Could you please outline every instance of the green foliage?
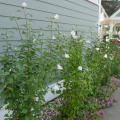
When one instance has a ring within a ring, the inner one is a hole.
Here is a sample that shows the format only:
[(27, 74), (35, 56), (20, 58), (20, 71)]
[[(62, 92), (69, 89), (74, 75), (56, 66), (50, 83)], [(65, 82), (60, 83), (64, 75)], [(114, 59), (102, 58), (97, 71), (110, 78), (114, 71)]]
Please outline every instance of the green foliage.
[[(28, 39), (30, 40), (25, 41), (19, 46), (17, 47), (17, 51), (6, 51), (6, 53), (2, 56), (0, 61), (2, 66), (1, 70), (2, 70), (4, 74), (2, 79), (3, 79), (2, 83), (3, 89), (2, 93), (3, 97), (5, 100), (5, 104), (7, 104), (6, 109), (10, 110), (12, 112), (11, 115), (7, 115), (7, 118), (5, 119), (20, 120), (18, 119), (27, 120), (37, 120), (40, 116), (40, 110), (44, 102), (45, 86), (44, 75), (45, 77), (44, 68), (45, 67), (41, 66), (41, 61), (42, 63), (40, 56), (38, 56), (39, 48), (38, 50), (37, 44), (34, 44), (32, 40)], [(40, 70), (43, 69), (43, 71)]]
[(44, 96), (47, 89), (47, 85), (55, 81), (64, 80), (63, 90), (53, 91), (58, 93), (62, 92), (61, 99), (62, 97), (63, 102), (61, 106), (59, 106), (61, 115), (59, 119), (68, 119), (68, 120), (89, 118), (91, 119), (95, 116), (95, 120), (100, 118), (96, 118), (96, 114), (99, 108), (97, 101), (105, 99), (110, 96), (105, 91), (110, 84), (111, 80), (111, 76), (119, 76), (120, 67), (119, 63), (120, 59), (119, 51), (119, 47), (113, 44), (108, 38), (103, 42), (95, 42), (91, 48), (87, 48), (86, 56), (83, 55), (85, 49), (84, 46), (84, 41), (76, 35), (75, 31), (72, 31), (71, 38), (67, 36), (66, 37), (59, 32), (59, 23), (52, 19), (50, 27), (52, 36), (53, 35), (53, 27), (56, 31), (55, 38), (53, 40), (51, 35), (50, 40), (46, 43), (42, 40), (36, 37), (36, 33), (33, 31), (31, 22), (27, 20), (27, 15), (25, 11), (23, 11), (25, 16), (25, 25), (22, 26), (26, 29), (21, 31), (18, 23), (19, 19), (18, 16), (10, 19), (15, 21), (21, 38), (21, 44), (16, 46), (17, 47), (13, 49), (11, 45), (7, 44), (5, 48), (5, 52), (0, 58), (0, 86), (2, 90), (1, 95), (4, 99), (5, 109), (9, 110), (10, 114), (6, 114), (6, 120), (37, 120), (42, 119), (41, 114), (42, 109), (44, 103), (45, 105)]
[(83, 48), (84, 44), (83, 44), (82, 40), (79, 39), (75, 40), (71, 40), (68, 45), (68, 50), (67, 52), (69, 56), (69, 58), (65, 58), (64, 63), (60, 63), (63, 65), (62, 75), (65, 82), (64, 83), (64, 88), (62, 96), (64, 101), (63, 100), (63, 105), (60, 110), (61, 110), (62, 118), (66, 119), (70, 119), (70, 120), (79, 118), (84, 119), (84, 118), (86, 114), (86, 118), (89, 117), (89, 113), (94, 115), (90, 117), (94, 116), (99, 108), (97, 101), (106, 99), (110, 97), (110, 93), (106, 93), (109, 86), (111, 82), (111, 76), (113, 76), (119, 68), (118, 66), (119, 64), (119, 55), (115, 55), (117, 54), (115, 53), (119, 51), (119, 48), (115, 46), (112, 42), (108, 40), (107, 42), (101, 42), (99, 43), (95, 42), (92, 48), (88, 48), (87, 50), (86, 57), (86, 61), (87, 65), (86, 65), (84, 60), (83, 59)]
[[(26, 19), (24, 27), (25, 27), (25, 30), (21, 32), (19, 29), (19, 31), (21, 38), (21, 44), (17, 46), (16, 46), (15, 50), (10, 44), (10, 46), (6, 45), (5, 52), (1, 58), (0, 60), (1, 66), (2, 75), (1, 76), (2, 97), (4, 98), (5, 109), (9, 110), (11, 113), (6, 114), (6, 120), (36, 120), (41, 119), (40, 114), (42, 107), (44, 103), (44, 97), (46, 89), (46, 81), (45, 83), (46, 77), (46, 70), (47, 66), (45, 66), (43, 59), (42, 61), (41, 48), (41, 42), (38, 42), (40, 41), (34, 39), (34, 32), (30, 31), (32, 30), (31, 23)], [(18, 21), (15, 19), (16, 24), (17, 22), (18, 30), (19, 28)]]
[(13, 17), (15, 18), (11, 18), (11, 20), (15, 21), (16, 24), (21, 38), (20, 45), (16, 45), (16, 47), (12, 49), (12, 45), (7, 44), (5, 48), (5, 52), (1, 57), (0, 59), (1, 69), (0, 68), (1, 74), (0, 79), (1, 79), (0, 83), (1, 87), (2, 90), (1, 95), (4, 100), (5, 109), (9, 110), (12, 114), (6, 114), (6, 120), (35, 120), (42, 119), (40, 114), (43, 107), (43, 103), (45, 105), (44, 96), (47, 90), (47, 85), (51, 82), (62, 79), (61, 78), (60, 73), (55, 70), (57, 69), (56, 65), (62, 61), (62, 56), (65, 50), (64, 48), (67, 42), (63, 42), (65, 39), (63, 35), (59, 33), (56, 36), (56, 40), (55, 40), (51, 38), (50, 39), (47, 43), (43, 43), (45, 42), (39, 38), (37, 38), (36, 33), (37, 32), (33, 31), (31, 22), (26, 18), (27, 14), (24, 8), (23, 10), (26, 19), (25, 20), (25, 24), (23, 25), (24, 29), (22, 30), (20, 29), (19, 22), (19, 18)]
[(95, 44), (93, 48), (87, 50), (87, 54), (86, 58), (88, 69), (90, 70), (93, 80), (94, 92), (94, 96), (100, 99), (105, 99), (107, 96), (107, 94), (104, 89), (106, 89), (106, 86), (110, 86), (109, 85), (111, 81), (111, 76), (114, 76), (116, 74), (120, 74), (118, 73), (119, 65), (119, 55), (116, 54), (119, 50), (117, 46), (112, 43), (114, 42), (111, 42), (108, 38), (108, 42), (106, 39), (106, 42), (100, 42), (99, 44)]
[(76, 40), (73, 40), (73, 39), (69, 42), (68, 53), (70, 57), (67, 60), (65, 57), (64, 64), (63, 68), (64, 68), (62, 72), (65, 83), (64, 81), (64, 89), (62, 97), (63, 97), (64, 101), (63, 105), (61, 109), (62, 114), (63, 118), (70, 119), (70, 120), (73, 119), (84, 118), (84, 113), (89, 110), (94, 111), (95, 108), (97, 107), (96, 104), (95, 104), (90, 101), (88, 101), (89, 97), (92, 93), (92, 80), (91, 76), (85, 66), (83, 60), (82, 53), (83, 43), (81, 39), (80, 38)]

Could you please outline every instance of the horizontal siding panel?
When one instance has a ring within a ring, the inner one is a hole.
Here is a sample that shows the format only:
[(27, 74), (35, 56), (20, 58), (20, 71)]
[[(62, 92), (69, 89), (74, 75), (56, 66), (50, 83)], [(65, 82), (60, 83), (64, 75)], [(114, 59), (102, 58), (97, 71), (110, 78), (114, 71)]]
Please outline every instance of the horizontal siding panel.
[[(49, 17), (53, 16), (53, 12), (54, 14), (57, 13), (63, 15), (64, 17), (67, 16), (65, 17), (69, 16), (70, 17), (71, 15), (71, 18), (75, 18), (80, 20), (89, 21), (91, 22), (92, 20), (92, 22), (96, 20), (97, 16), (98, 15), (94, 13), (93, 15), (92, 13), (93, 16), (90, 15), (90, 16), (84, 13), (75, 13), (71, 11), (67, 10), (60, 9), (56, 9), (53, 7), (51, 7), (47, 8), (49, 6), (46, 4), (45, 3), (45, 7), (42, 3), (41, 5), (42, 7), (39, 7), (42, 9), (37, 9), (37, 7), (35, 7), (35, 9), (32, 7), (27, 8), (32, 11), (27, 11), (28, 13), (30, 12), (33, 16), (34, 17), (39, 17), (48, 19)], [(20, 5), (12, 4), (6, 4), (7, 9), (5, 9), (5, 5), (2, 1), (2, 3), (0, 3), (1, 5), (1, 9), (2, 9), (1, 13), (4, 9), (4, 12), (8, 13), (9, 6), (13, 7), (9, 9), (12, 9), (9, 11), (13, 11), (11, 13), (11, 15), (16, 15), (20, 14), (16, 12), (17, 10), (21, 8), (21, 7)], [(49, 14), (45, 16), (41, 16), (47, 13), (49, 12)], [(90, 11), (86, 12), (86, 13), (90, 14)], [(82, 11), (87, 11), (83, 9)], [(44, 8), (46, 8), (48, 9), (46, 9), (44, 10)], [(44, 11), (44, 14), (42, 12)], [(83, 8), (78, 8), (81, 9)], [(33, 13), (34, 10), (34, 15)], [(43, 10), (42, 8), (43, 7)], [(38, 12), (40, 13), (37, 13)], [(23, 17), (23, 14), (22, 15)], [(37, 15), (38, 14), (40, 15)]]
[(98, 16), (95, 14), (95, 15), (90, 12), (93, 12), (95, 13), (96, 11), (96, 8), (95, 10), (93, 5), (92, 8), (82, 4), (78, 4), (77, 2), (74, 2), (70, 0), (63, 0), (57, 1), (57, 2), (56, 4), (56, 0), (49, 0), (49, 3), (48, 0), (39, 0), (39, 2), (42, 2), (47, 4), (52, 3), (53, 5), (51, 6), (58, 5), (57, 8), (59, 5), (59, 8), (63, 7), (63, 9), (66, 9), (64, 10), (69, 9), (70, 9), (79, 13), (81, 13), (92, 16)]
[[(96, 27), (96, 23), (98, 22), (93, 23), (95, 24), (86, 23), (86, 24), (83, 22), (75, 21), (75, 23), (72, 23), (72, 19), (71, 21), (69, 18), (67, 22), (60, 22), (59, 20), (59, 24), (62, 29), (63, 25), (66, 27), (71, 26), (76, 26), (80, 28), (95, 28)], [(50, 26), (51, 22), (50, 20), (38, 19), (28, 18), (27, 20), (31, 21), (33, 24), (34, 25), (33, 28), (47, 28), (49, 23)], [(3, 21), (7, 23), (5, 24), (0, 24), (0, 27), (3, 27), (8, 25), (9, 26), (15, 27), (16, 25), (16, 23), (15, 21), (11, 21), (10, 18), (10, 16), (8, 16), (0, 15), (1, 23)], [(23, 17), (19, 17), (21, 18), (17, 17), (18, 18), (20, 19), (17, 21), (17, 24), (18, 22), (20, 26), (23, 26), (25, 23), (25, 18)], [(55, 25), (56, 24), (57, 24), (55, 21), (53, 28)]]
[[(43, 36), (42, 37), (43, 39), (47, 39), (51, 37), (51, 30), (53, 35), (57, 34), (56, 33), (54, 29), (56, 28), (54, 24), (53, 30), (50, 29), (52, 28), (48, 28), (48, 25), (52, 24), (51, 23), (50, 17), (52, 17), (56, 14), (58, 14), (60, 15), (60, 19), (58, 21), (60, 26), (59, 30), (63, 33), (69, 35), (70, 35), (70, 31), (73, 29), (77, 30), (79, 35), (81, 35), (81, 34), (89, 39), (91, 35), (91, 32), (93, 32), (97, 31), (98, 11), (98, 6), (89, 2), (86, 0), (59, 0), (61, 1), (55, 0), (31, 0), (27, 1), (28, 6), (26, 9), (26, 13), (30, 13), (29, 14), (27, 17), (32, 23), (33, 29), (36, 33), (36, 37), (37, 36), (43, 32)], [(19, 26), (20, 24), (21, 30), (25, 28), (23, 26), (25, 23), (25, 19), (22, 7), (21, 6), (22, 2), (24, 2), (24, 0), (0, 0), (0, 35), (6, 33), (6, 30), (10, 35), (11, 37), (8, 39), (12, 41), (13, 40), (19, 40), (20, 38), (19, 31), (17, 30), (17, 26), (15, 22), (10, 20), (10, 17), (15, 16), (21, 18), (18, 21)], [(0, 36), (1, 46), (4, 42), (4, 40), (2, 40), (2, 36)], [(19, 9), (22, 12), (18, 12)], [(32, 14), (32, 18), (31, 16)]]

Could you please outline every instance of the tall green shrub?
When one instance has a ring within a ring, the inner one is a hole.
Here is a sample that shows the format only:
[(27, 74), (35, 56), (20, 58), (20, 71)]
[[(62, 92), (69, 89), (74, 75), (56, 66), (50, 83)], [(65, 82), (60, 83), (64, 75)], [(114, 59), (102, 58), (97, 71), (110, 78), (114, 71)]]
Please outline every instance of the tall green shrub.
[[(9, 110), (11, 114), (6, 114), (6, 120), (36, 120), (41, 119), (40, 115), (41, 109), (44, 103), (44, 97), (46, 89), (45, 81), (46, 79), (46, 67), (42, 58), (40, 45), (42, 44), (39, 41), (34, 38), (34, 33), (32, 30), (31, 24), (30, 24), (25, 15), (25, 23), (24, 27), (25, 27), (24, 31), (20, 31), (20, 28), (18, 22), (17, 25), (21, 38), (21, 44), (15, 47), (17, 48), (13, 49), (11, 45), (10, 47), (5, 47), (7, 48), (0, 60), (1, 66), (1, 70), (3, 74), (1, 78), (2, 90), (2, 96), (4, 99), (5, 109)], [(13, 19), (17, 22), (20, 19), (16, 18)]]
[[(70, 119), (70, 120), (75, 119), (84, 119), (84, 116), (88, 114), (89, 111), (94, 111), (95, 107), (96, 109), (96, 104), (91, 102), (92, 101), (88, 101), (89, 96), (92, 94), (92, 79), (87, 68), (86, 67), (83, 61), (82, 54), (83, 43), (81, 39), (79, 38), (76, 40), (72, 39), (69, 43), (68, 51), (67, 51), (65, 59), (63, 64), (63, 70), (61, 71), (65, 82), (64, 83), (64, 88), (62, 98), (63, 96), (63, 105), (61, 109), (61, 113), (63, 118)], [(67, 57), (68, 56), (70, 57)]]

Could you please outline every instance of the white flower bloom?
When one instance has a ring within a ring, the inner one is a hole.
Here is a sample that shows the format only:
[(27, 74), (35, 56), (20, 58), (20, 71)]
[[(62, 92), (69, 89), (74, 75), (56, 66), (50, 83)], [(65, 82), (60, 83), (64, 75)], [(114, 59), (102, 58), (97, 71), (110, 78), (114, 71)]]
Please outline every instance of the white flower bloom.
[(31, 108), (31, 112), (32, 111), (35, 109)]
[(82, 66), (78, 66), (78, 70), (81, 71), (83, 70)]
[(74, 30), (72, 30), (71, 33), (72, 37), (75, 36), (76, 36), (76, 34)]
[(52, 38), (54, 40), (57, 38), (53, 35)]
[(77, 39), (79, 37), (76, 35), (71, 37), (73, 37), (73, 39)]
[(57, 64), (57, 69), (59, 70), (63, 70), (63, 67), (59, 64)]
[(65, 53), (65, 58), (70, 58), (69, 54)]
[(107, 36), (106, 38), (106, 42), (109, 42), (110, 40)]
[(55, 14), (54, 17), (54, 19), (58, 20), (59, 19), (59, 15), (57, 14)]
[(77, 33), (73, 30), (71, 31), (71, 35), (73, 39), (77, 39), (79, 37), (75, 34)]
[(38, 102), (39, 101), (39, 97), (35, 97), (35, 101)]
[(53, 90), (58, 91), (59, 90), (59, 86), (57, 85), (56, 84), (53, 88)]
[(96, 48), (97, 51), (101, 50), (99, 49), (101, 48)]
[(35, 39), (33, 39), (33, 43), (36, 43), (38, 41)]
[(108, 58), (108, 55), (106, 54), (105, 53), (104, 58)]
[(23, 2), (22, 4), (22, 8), (23, 6), (24, 8), (27, 7), (27, 3), (25, 2)]
[(9, 72), (13, 71), (11, 70), (13, 69), (9, 69)]

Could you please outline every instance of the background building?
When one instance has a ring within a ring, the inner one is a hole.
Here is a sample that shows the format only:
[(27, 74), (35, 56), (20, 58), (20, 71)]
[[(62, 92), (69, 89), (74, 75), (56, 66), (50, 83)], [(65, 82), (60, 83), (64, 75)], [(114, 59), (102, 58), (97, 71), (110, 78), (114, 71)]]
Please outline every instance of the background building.
[(117, 35), (119, 33), (120, 29), (120, 1), (110, 1), (104, 0), (103, 2), (102, 0), (101, 10), (100, 17), (101, 15), (100, 21), (101, 27), (101, 31), (103, 35), (106, 34), (111, 34), (111, 33), (115, 35)]

